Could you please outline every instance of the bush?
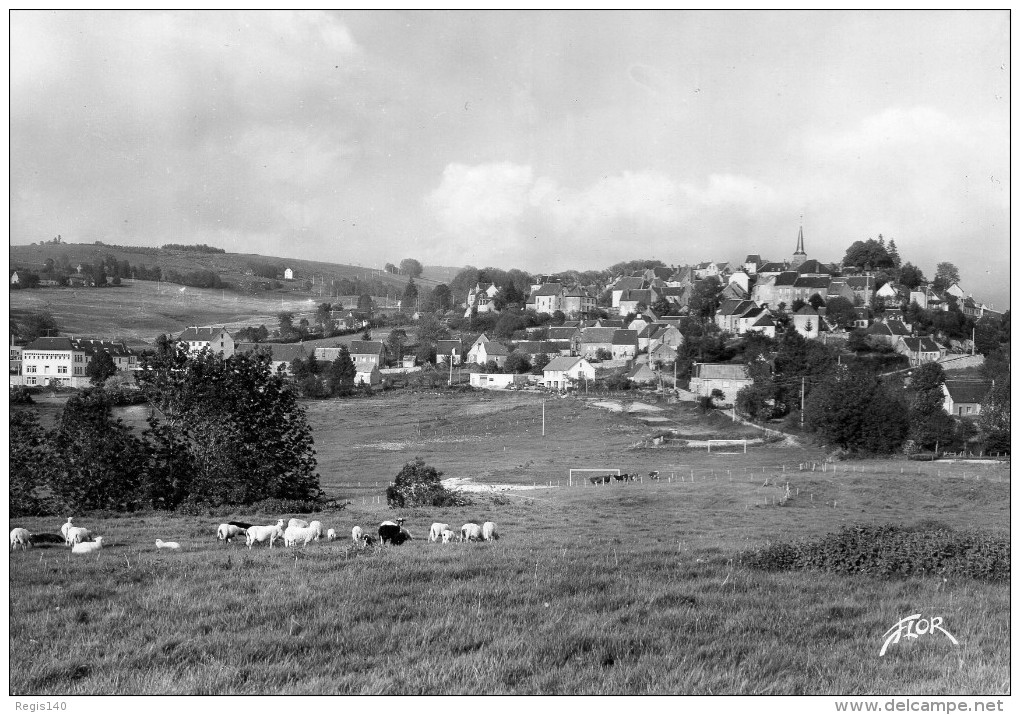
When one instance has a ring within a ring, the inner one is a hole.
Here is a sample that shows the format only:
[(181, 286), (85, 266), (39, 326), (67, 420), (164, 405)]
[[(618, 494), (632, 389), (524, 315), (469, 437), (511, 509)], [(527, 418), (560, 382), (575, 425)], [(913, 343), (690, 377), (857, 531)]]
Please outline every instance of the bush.
[(413, 461), (406, 463), (396, 477), (393, 484), (388, 487), (386, 492), (388, 505), (392, 508), (400, 508), (422, 506), (444, 507), (451, 506), (463, 506), (469, 504), (468, 500), (443, 486), (440, 479), (443, 473), (428, 465), (419, 457)]
[(790, 542), (773, 544), (746, 555), (746, 561), (753, 567), (771, 570), (813, 569), (827, 572), (868, 574), (885, 576), (902, 575), (926, 575), (955, 576), (1002, 582), (1008, 581), (1010, 573), (1010, 545), (1008, 536), (999, 536), (977, 531), (954, 531), (935, 521), (908, 527), (893, 525), (850, 525), (815, 542)]
[(32, 404), (33, 400), (32, 396), (37, 390), (24, 386), (10, 386), (10, 404)]

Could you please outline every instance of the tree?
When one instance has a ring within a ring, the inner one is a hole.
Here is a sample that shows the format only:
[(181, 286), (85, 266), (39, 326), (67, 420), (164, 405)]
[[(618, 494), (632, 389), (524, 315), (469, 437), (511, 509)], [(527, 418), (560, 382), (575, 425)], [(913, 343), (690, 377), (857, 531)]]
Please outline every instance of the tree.
[[(283, 371), (272, 372), (270, 355), (261, 350), (250, 353), (238, 353), (226, 359), (207, 351), (191, 357), (176, 346), (157, 343), (157, 351), (143, 354), (136, 379), (151, 408), (150, 428), (160, 432), (162, 441), (173, 456), (169, 463), (155, 464), (163, 485), (173, 484), (178, 498), (188, 497), (213, 504), (247, 504), (267, 498), (307, 500), (321, 497), (311, 430), (295, 393)], [(174, 468), (183, 463), (190, 464), (189, 472), (182, 474)], [(184, 449), (185, 455), (172, 454), (176, 449)]]
[(287, 339), (296, 332), (293, 323), (294, 314), (290, 312), (282, 312), (277, 315), (279, 322), (279, 333), (282, 339)]
[(841, 296), (835, 296), (826, 302), (826, 317), (830, 322), (834, 322), (838, 327), (848, 330), (853, 327), (856, 320), (856, 314), (853, 304), (847, 299)]
[(819, 439), (828, 445), (853, 452), (887, 454), (896, 450), (902, 443), (908, 427), (906, 407), (877, 377), (862, 368), (842, 365), (834, 368), (806, 399), (804, 419), (806, 427), (817, 434)]
[(98, 350), (92, 357), (85, 369), (86, 376), (90, 378), (91, 385), (100, 386), (110, 377), (117, 373), (117, 368), (111, 355), (105, 350)]
[(531, 369), (531, 373), (537, 375), (543, 375), (545, 367), (548, 365), (551, 359), (547, 353), (540, 353), (535, 356)]
[(391, 263), (385, 263), (384, 269), (387, 273), (394, 274), (398, 273), (398, 267)]
[(900, 271), (900, 282), (909, 289), (914, 289), (926, 282), (922, 270), (907, 261), (902, 267)]
[(978, 424), (984, 436), (984, 448), (991, 451), (1009, 450), (1011, 445), (1010, 436), (1011, 411), (1010, 404), (1010, 378), (1008, 374), (1004, 378), (996, 381), (982, 403)]
[(718, 308), (720, 303), (719, 295), (724, 287), (716, 277), (712, 276), (696, 283), (689, 304), (690, 315), (706, 320), (712, 317)]
[(402, 508), (419, 506), (438, 507), (466, 505), (466, 501), (446, 488), (441, 481), (442, 473), (426, 463), (419, 457), (413, 461), (407, 462), (396, 476), (393, 483), (386, 489), (387, 503), (391, 508)]
[(357, 306), (357, 310), (360, 312), (371, 312), (373, 309), (373, 301), (370, 295), (366, 294), (361, 294), (358, 299)]
[(332, 306), (329, 302), (320, 303), (317, 309), (315, 318), (317, 324), (320, 328), (323, 337), (332, 337), (334, 330), (334, 323), (332, 319)]
[(901, 264), (901, 260), (896, 247), (894, 239), (890, 239), (887, 248), (887, 253), (892, 261), (892, 268), (899, 268)]
[(350, 396), (354, 391), (354, 382), (356, 375), (356, 368), (348, 350), (347, 346), (341, 346), (337, 356), (329, 365), (326, 375), (330, 394), (335, 397), (343, 397)]
[(406, 331), (400, 328), (391, 330), (385, 345), (386, 351), (390, 361), (399, 361), (403, 354), (403, 349), (407, 339)]
[(848, 248), (842, 261), (843, 265), (862, 268), (867, 267), (874, 269), (893, 267), (893, 261), (884, 245), (884, 240), (880, 234), (878, 241), (871, 239), (864, 241), (856, 241)]
[(808, 304), (804, 300), (800, 298), (796, 298), (792, 303), (790, 307), (790, 311), (795, 314)]
[(57, 466), (54, 453), (50, 445), (50, 437), (40, 424), (38, 414), (33, 410), (11, 409), (9, 417), (9, 503), (11, 516), (34, 515), (43, 511), (44, 500), (38, 490), (48, 486)]
[(415, 259), (409, 258), (405, 258), (400, 263), (400, 274), (408, 275), (412, 278), (416, 278), (422, 276), (423, 268), (420, 262)]
[(401, 305), (403, 311), (412, 311), (416, 310), (416, 307), (418, 295), (418, 289), (414, 282), (413, 277), (411, 277), (408, 282), (403, 292)]
[(527, 356), (517, 351), (513, 351), (507, 358), (504, 369), (505, 373), (521, 374), (526, 373), (531, 369), (531, 365)]
[(951, 443), (954, 433), (954, 421), (943, 409), (944, 394), (942, 388), (944, 380), (944, 369), (937, 363), (926, 363), (912, 371), (910, 389), (912, 396), (910, 402), (910, 429), (909, 436), (919, 448), (929, 450), (936, 449), (940, 444), (943, 448)]
[(422, 345), (426, 345), (434, 348), (437, 341), (449, 338), (449, 332), (434, 314), (426, 313), (420, 316), (417, 326), (418, 343)]
[(949, 262), (939, 262), (936, 267), (935, 277), (932, 286), (935, 291), (940, 292), (945, 290), (960, 281), (960, 274), (958, 268), (953, 264)]
[(143, 444), (119, 418), (113, 418), (109, 401), (105, 392), (98, 388), (88, 388), (69, 399), (61, 415), (53, 442), (60, 467), (54, 474), (50, 485), (56, 497), (73, 510), (104, 509), (129, 510), (136, 506), (147, 456)]
[(814, 293), (809, 298), (808, 302), (816, 311), (821, 308), (825, 306), (825, 301), (818, 293)]
[(59, 329), (55, 320), (51, 314), (46, 311), (41, 313), (32, 313), (27, 316), (21, 326), (21, 337), (28, 342), (32, 342), (39, 337), (54, 336), (59, 335)]
[(440, 283), (432, 289), (425, 304), (425, 309), (429, 311), (448, 311), (452, 305), (452, 295), (449, 287), (445, 284)]

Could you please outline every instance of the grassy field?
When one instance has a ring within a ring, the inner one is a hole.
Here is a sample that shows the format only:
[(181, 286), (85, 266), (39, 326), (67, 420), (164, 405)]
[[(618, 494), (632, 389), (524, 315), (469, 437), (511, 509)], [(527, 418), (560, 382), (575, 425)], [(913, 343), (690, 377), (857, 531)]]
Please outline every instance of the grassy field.
[[(97, 556), (74, 556), (60, 547), (11, 554), (11, 650), (11, 694), (400, 694), (445, 693), (669, 694), (996, 694), (1009, 692), (1009, 586), (965, 579), (762, 572), (743, 565), (742, 554), (773, 541), (819, 537), (851, 522), (915, 524), (924, 521), (1009, 533), (1009, 465), (867, 461), (823, 466), (820, 451), (794, 446), (757, 445), (696, 450), (646, 446), (648, 437), (669, 428), (691, 438), (755, 437), (754, 431), (682, 405), (658, 404), (662, 411), (612, 411), (579, 399), (546, 399), (543, 438), (541, 397), (523, 394), (461, 395), (390, 393), (371, 399), (306, 403), (327, 493), (351, 501), (345, 509), (316, 515), (344, 538), (355, 524), (368, 528), (397, 514), (381, 503), (385, 486), (405, 462), (419, 456), (451, 477), (496, 489), (472, 493), (469, 507), (402, 511), (416, 540), (398, 548), (355, 550), (348, 539), (296, 549), (252, 549), (214, 542), (216, 523), (233, 517), (264, 523), (296, 515), (236, 513), (207, 518), (154, 515), (75, 519), (105, 536), (109, 545)], [(424, 540), (431, 522), (497, 521), (502, 539), (484, 544), (432, 544)], [(879, 658), (884, 633), (902, 617), (919, 612), (940, 617), (960, 646), (934, 634), (899, 643)], [(566, 487), (568, 468), (616, 468), (645, 475), (642, 482)], [(56, 531), (63, 518), (12, 522), (35, 531)], [(156, 552), (156, 538), (183, 542), (183, 553)], [(137, 409), (124, 415), (135, 424), (145, 415)], [(792, 498), (780, 505), (788, 483)], [(646, 479), (656, 469), (664, 480)]]

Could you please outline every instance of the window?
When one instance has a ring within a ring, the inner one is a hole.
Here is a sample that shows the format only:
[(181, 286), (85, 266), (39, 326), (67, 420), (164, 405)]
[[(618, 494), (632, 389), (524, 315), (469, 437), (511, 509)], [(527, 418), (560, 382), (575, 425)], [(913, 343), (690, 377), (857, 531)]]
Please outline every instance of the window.
[(57, 370), (58, 374), (67, 374), (68, 370), (67, 366), (58, 366)]

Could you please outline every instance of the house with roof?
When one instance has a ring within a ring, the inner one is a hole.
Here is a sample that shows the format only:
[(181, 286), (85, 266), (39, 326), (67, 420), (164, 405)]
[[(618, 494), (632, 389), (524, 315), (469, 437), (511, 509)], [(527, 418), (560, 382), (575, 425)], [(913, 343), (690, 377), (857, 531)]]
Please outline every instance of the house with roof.
[(292, 268), (287, 267), (284, 270), (283, 276), (284, 280), (294, 280), (295, 276), (294, 272)]
[(532, 292), (531, 297), (535, 302), (535, 312), (551, 314), (556, 311), (563, 311), (563, 299), (565, 291), (560, 283), (545, 283), (536, 290)]
[(649, 349), (648, 358), (649, 365), (670, 365), (674, 363), (677, 357), (678, 353), (677, 349), (666, 343), (661, 343)]
[(871, 309), (866, 306), (858, 306), (853, 309), (855, 317), (852, 325), (853, 329), (865, 329), (869, 327), (871, 323)]
[(869, 344), (875, 346), (882, 345), (895, 349), (901, 337), (910, 337), (911, 331), (901, 321), (890, 319), (881, 322), (877, 322), (870, 326), (865, 332), (865, 338)]
[(765, 264), (760, 255), (758, 254), (748, 254), (743, 263), (742, 268), (745, 273), (750, 276), (754, 276), (757, 274), (759, 267)]
[(565, 292), (562, 299), (562, 310), (566, 315), (573, 316), (585, 316), (595, 312), (596, 308), (596, 298), (583, 288), (577, 287)]
[(617, 306), (619, 316), (624, 317), (630, 314), (635, 314), (648, 309), (658, 300), (658, 290), (651, 288), (645, 289), (631, 289), (627, 290), (622, 293)]
[(882, 299), (888, 303), (900, 303), (906, 301), (910, 291), (903, 285), (890, 282), (885, 283), (875, 291), (875, 296)]
[(893, 349), (897, 352), (907, 356), (911, 366), (918, 366), (930, 362), (938, 362), (945, 354), (945, 350), (930, 337), (911, 337), (901, 336)]
[(764, 306), (753, 310), (742, 316), (739, 322), (740, 328), (743, 334), (751, 332), (757, 332), (771, 338), (776, 338), (776, 324), (772, 313)]
[(647, 289), (647, 282), (642, 276), (620, 276), (610, 288), (611, 298), (611, 307), (619, 310), (620, 306), (620, 301), (625, 292), (633, 290), (643, 290)]
[(548, 388), (564, 391), (575, 382), (583, 380), (595, 380), (595, 368), (586, 358), (579, 356), (568, 357), (560, 356), (550, 361), (543, 370), (544, 385)]
[[(12, 335), (9, 354), (9, 372), (10, 376), (22, 376), (22, 360), (23, 346), (14, 344)], [(20, 378), (17, 383), (12, 382), (11, 384), (21, 384)]]
[(977, 417), (981, 411), (981, 405), (988, 393), (994, 385), (994, 381), (976, 380), (945, 380), (942, 386), (944, 396), (943, 407), (947, 414), (962, 417)]
[(730, 299), (722, 302), (716, 312), (714, 319), (715, 323), (720, 330), (739, 335), (738, 326), (739, 317), (758, 306), (752, 301), (748, 300), (740, 300)]
[(565, 326), (549, 327), (547, 333), (547, 341), (556, 345), (562, 355), (573, 355), (579, 353), (581, 332), (580, 328), (576, 327)]
[(59, 385), (72, 386), (73, 367), (75, 348), (70, 337), (40, 337), (26, 345), (22, 351), (23, 385)]
[(452, 365), (460, 365), (462, 361), (462, 353), (463, 347), (461, 338), (456, 339), (438, 340), (436, 350), (436, 364), (448, 364), (452, 358)]
[(627, 378), (632, 384), (648, 386), (657, 384), (659, 380), (659, 375), (646, 361), (633, 366), (627, 374)]
[(372, 367), (380, 368), (384, 366), (385, 354), (385, 347), (383, 341), (373, 341), (355, 340), (350, 343), (349, 350), (351, 358), (354, 363), (356, 371), (361, 372), (370, 372)]
[(638, 346), (637, 331), (622, 329), (618, 329), (613, 333), (611, 351), (614, 360), (619, 360), (632, 359), (637, 356)]
[(269, 355), (271, 362), (271, 368), (274, 373), (282, 366), (288, 375), (293, 375), (292, 364), (296, 359), (307, 360), (309, 356), (314, 354), (317, 361), (333, 362), (339, 353), (339, 348), (316, 348), (309, 350), (303, 343), (266, 343), (238, 342), (235, 346), (235, 354), (246, 354), (258, 352)]
[(234, 352), (234, 340), (230, 333), (223, 326), (208, 326), (202, 327), (194, 326), (188, 328), (178, 336), (177, 342), (185, 345), (189, 354), (194, 354), (206, 349), (226, 357), (232, 356)]
[(581, 333), (577, 351), (579, 355), (589, 360), (597, 358), (600, 351), (604, 351), (612, 356), (613, 350), (613, 337), (615, 332), (621, 328), (614, 327), (591, 327), (581, 329)]
[(489, 361), (493, 361), (498, 367), (502, 368), (505, 364), (506, 360), (510, 353), (509, 349), (504, 345), (495, 341), (477, 342), (470, 350), (467, 355), (467, 362), (485, 366)]
[(551, 359), (555, 357), (559, 357), (562, 353), (560, 344), (549, 341), (535, 340), (518, 341), (514, 347), (514, 351), (523, 355), (532, 363), (540, 355), (545, 355)]
[[(83, 381), (87, 380), (86, 371), (88, 366), (92, 359), (100, 352), (104, 352), (109, 355), (118, 371), (129, 372), (137, 369), (137, 355), (124, 342), (98, 339), (71, 339), (75, 350), (74, 359), (73, 376)], [(79, 386), (75, 381), (74, 386)]]
[(753, 384), (753, 379), (751, 379), (744, 364), (693, 363), (692, 369), (689, 390), (699, 396), (711, 396), (713, 390), (719, 389), (723, 394), (721, 405), (730, 405), (734, 404), (738, 391), (742, 388)]

